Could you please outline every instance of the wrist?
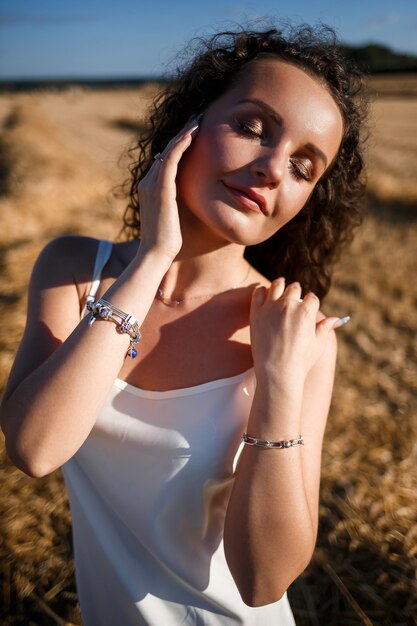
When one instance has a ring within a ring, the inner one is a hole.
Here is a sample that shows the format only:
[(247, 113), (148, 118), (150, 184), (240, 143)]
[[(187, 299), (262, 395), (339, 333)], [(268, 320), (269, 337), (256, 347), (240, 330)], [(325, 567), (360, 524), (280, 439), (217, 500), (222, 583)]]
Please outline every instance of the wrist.
[(247, 433), (252, 436), (270, 440), (291, 439), (300, 435), (302, 402), (303, 398), (302, 391), (285, 390), (285, 391), (269, 387), (261, 386), (257, 383), (247, 427)]
[(160, 246), (141, 240), (136, 257), (142, 260), (144, 257), (148, 258), (152, 258), (153, 261), (165, 267), (165, 270), (170, 269), (169, 268), (176, 257), (179, 251), (175, 252), (168, 251)]
[(275, 367), (271, 373), (266, 370), (259, 372), (255, 369), (255, 374), (257, 383), (256, 388), (264, 397), (268, 397), (274, 400), (280, 401), (286, 398), (302, 398), (304, 388), (305, 376), (298, 371), (283, 367)]
[(141, 268), (145, 270), (147, 276), (152, 277), (159, 283), (172, 265), (173, 260), (171, 256), (159, 248), (153, 246), (149, 246), (144, 242), (141, 241), (136, 254), (126, 269), (130, 274), (133, 270), (134, 275)]

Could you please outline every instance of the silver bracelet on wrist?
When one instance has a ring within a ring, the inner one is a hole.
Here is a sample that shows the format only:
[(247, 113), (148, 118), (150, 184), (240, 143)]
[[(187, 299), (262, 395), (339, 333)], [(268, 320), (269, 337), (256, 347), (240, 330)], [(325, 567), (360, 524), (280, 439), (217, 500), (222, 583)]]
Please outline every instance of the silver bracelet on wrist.
[(287, 440), (273, 441), (252, 437), (245, 432), (242, 437), (244, 443), (248, 445), (274, 449), (281, 449), (288, 448), (296, 446), (304, 445), (304, 439), (301, 435), (297, 438)]
[(129, 335), (130, 339), (130, 345), (126, 355), (134, 359), (137, 355), (136, 344), (140, 341), (141, 335), (137, 321), (134, 316), (124, 312), (102, 298), (96, 301), (87, 301), (86, 305), (87, 309), (91, 314), (88, 320), (88, 324), (90, 328), (98, 317), (105, 320), (114, 322), (118, 331), (123, 334), (125, 333)]

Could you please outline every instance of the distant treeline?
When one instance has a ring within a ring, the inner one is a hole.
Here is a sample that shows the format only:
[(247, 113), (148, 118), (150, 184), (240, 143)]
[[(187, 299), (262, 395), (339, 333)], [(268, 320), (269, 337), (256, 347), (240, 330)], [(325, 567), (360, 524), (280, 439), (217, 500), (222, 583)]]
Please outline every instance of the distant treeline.
[(342, 45), (341, 49), (346, 58), (353, 61), (361, 70), (367, 73), (384, 73), (407, 72), (417, 72), (417, 56), (399, 53), (395, 52), (388, 47), (375, 43), (371, 43), (366, 45), (358, 47), (346, 44)]
[(69, 90), (74, 91), (82, 89), (117, 89), (134, 88), (141, 85), (153, 83), (158, 84), (168, 83), (169, 82), (166, 78), (149, 77), (97, 78), (93, 77), (89, 78), (69, 77), (67, 78), (61, 78), (17, 79), (0, 80), (0, 93), (22, 92), (35, 91), (55, 91)]
[[(149, 77), (133, 77), (101, 79), (97, 78), (75, 78), (26, 79), (18, 79), (0, 80), (0, 92), (33, 91), (57, 89), (58, 90), (76, 88), (103, 89), (125, 88), (134, 87), (148, 82), (163, 83), (167, 82), (167, 78)], [(353, 61), (357, 67), (368, 74), (390, 73), (417, 72), (417, 56), (398, 53), (385, 46), (374, 43), (362, 46), (355, 46), (344, 44), (340, 46), (342, 51), (346, 58)]]

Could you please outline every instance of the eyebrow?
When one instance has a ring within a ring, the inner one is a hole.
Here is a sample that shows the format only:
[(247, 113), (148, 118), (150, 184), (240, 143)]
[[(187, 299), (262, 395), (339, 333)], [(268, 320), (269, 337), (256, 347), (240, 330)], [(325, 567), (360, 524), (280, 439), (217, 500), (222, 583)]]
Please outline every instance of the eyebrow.
[[(258, 106), (268, 113), (268, 114), (276, 124), (280, 127), (283, 125), (283, 118), (269, 105), (260, 99), (254, 98), (241, 99), (237, 104), (254, 104)], [(318, 156), (323, 163), (326, 169), (328, 163), (327, 158), (323, 151), (314, 144), (308, 143), (303, 146), (313, 153)]]

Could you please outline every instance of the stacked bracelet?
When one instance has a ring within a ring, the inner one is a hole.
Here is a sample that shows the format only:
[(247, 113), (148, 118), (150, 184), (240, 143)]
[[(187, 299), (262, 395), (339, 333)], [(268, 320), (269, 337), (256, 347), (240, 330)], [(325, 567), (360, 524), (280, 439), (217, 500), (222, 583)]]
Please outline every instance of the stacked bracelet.
[(280, 449), (303, 445), (304, 445), (304, 440), (301, 435), (297, 438), (289, 440), (272, 441), (251, 437), (245, 432), (242, 437), (245, 444), (253, 446), (276, 449)]
[(137, 355), (137, 351), (134, 346), (140, 341), (141, 335), (137, 321), (135, 317), (122, 311), (103, 299), (100, 299), (95, 302), (88, 301), (86, 305), (87, 309), (91, 312), (88, 323), (91, 328), (97, 317), (99, 317), (105, 320), (115, 322), (118, 332), (128, 334), (130, 338), (130, 344), (127, 355), (134, 359)]

